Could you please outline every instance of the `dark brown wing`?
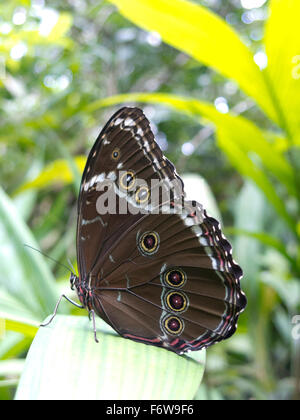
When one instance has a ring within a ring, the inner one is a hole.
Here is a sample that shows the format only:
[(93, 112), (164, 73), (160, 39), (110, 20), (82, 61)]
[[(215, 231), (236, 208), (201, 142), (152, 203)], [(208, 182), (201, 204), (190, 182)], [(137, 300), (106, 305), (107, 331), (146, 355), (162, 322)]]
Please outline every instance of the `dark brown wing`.
[[(219, 224), (215, 219), (209, 217), (199, 204), (186, 202), (181, 213), (179, 206), (175, 210), (179, 213), (173, 214), (146, 215), (121, 234), (118, 240), (99, 260), (93, 269), (94, 283), (94, 307), (98, 314), (103, 317), (123, 336), (138, 341), (167, 348), (179, 353), (191, 350), (197, 350), (229, 337), (235, 332), (238, 317), (246, 305), (246, 298), (240, 288), (241, 269), (232, 259), (231, 246), (221, 232)], [(157, 236), (156, 246), (148, 253), (142, 242), (146, 234)]]
[[(246, 299), (240, 288), (241, 269), (232, 259), (230, 244), (222, 234), (218, 222), (208, 216), (202, 206), (196, 203), (184, 202), (183, 184), (174, 167), (163, 155), (155, 141), (148, 122), (141, 110), (134, 108), (123, 108), (114, 115), (101, 132), (89, 156), (83, 176), (78, 208), (77, 245), (80, 276), (80, 285), (91, 288), (91, 303), (96, 312), (123, 336), (134, 340), (167, 348), (179, 353), (190, 350), (197, 350), (229, 337), (234, 333), (239, 314), (246, 307)], [(116, 211), (102, 212), (107, 195), (111, 190), (117, 199)], [(107, 192), (103, 188), (108, 180), (110, 185)], [(128, 206), (127, 211), (122, 213), (123, 206)]]
[[(98, 137), (88, 157), (82, 179), (78, 204), (77, 239), (77, 250), (79, 270), (79, 276), (82, 281), (86, 279), (101, 254), (114, 243), (120, 232), (132, 225), (142, 217), (140, 213), (133, 214), (133, 211), (121, 215), (119, 209), (127, 205), (127, 199), (131, 197), (131, 207), (143, 207), (147, 205), (144, 197), (139, 206), (136, 202), (137, 195), (136, 184), (134, 189), (128, 191), (121, 186), (126, 182), (126, 173), (134, 175), (135, 182), (142, 179), (144, 183), (140, 188), (141, 199), (147, 190), (151, 191), (151, 181), (155, 180), (165, 183), (165, 188), (168, 189), (168, 182), (176, 181), (175, 195), (177, 199), (182, 196), (183, 186), (182, 181), (177, 175), (172, 163), (165, 158), (155, 141), (148, 121), (141, 110), (137, 108), (122, 108), (108, 121)], [(101, 189), (106, 182), (113, 182), (118, 194), (127, 193), (119, 197), (116, 210), (117, 214), (100, 214), (96, 204), (101, 203), (101, 199), (107, 191)]]

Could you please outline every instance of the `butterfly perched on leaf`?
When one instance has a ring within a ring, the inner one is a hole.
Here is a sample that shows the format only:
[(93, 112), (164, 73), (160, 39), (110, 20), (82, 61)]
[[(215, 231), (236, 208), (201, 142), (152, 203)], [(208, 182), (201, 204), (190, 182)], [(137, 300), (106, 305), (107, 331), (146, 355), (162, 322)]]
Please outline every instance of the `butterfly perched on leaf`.
[(242, 269), (233, 261), (231, 245), (222, 233), (218, 221), (208, 215), (202, 205), (194, 201), (186, 201), (184, 193), (184, 185), (174, 166), (163, 154), (155, 140), (148, 120), (140, 109), (125, 107), (115, 113), (102, 130), (90, 152), (82, 178), (78, 202), (77, 241), (77, 254), (79, 275), (71, 274), (71, 287), (76, 289), (82, 307), (87, 309), (94, 322), (94, 331), (96, 341), (95, 314), (104, 320), (122, 336), (136, 341), (165, 348), (180, 354), (190, 350), (200, 350), (229, 337), (236, 331), (238, 318), (246, 305), (246, 298), (240, 287)]

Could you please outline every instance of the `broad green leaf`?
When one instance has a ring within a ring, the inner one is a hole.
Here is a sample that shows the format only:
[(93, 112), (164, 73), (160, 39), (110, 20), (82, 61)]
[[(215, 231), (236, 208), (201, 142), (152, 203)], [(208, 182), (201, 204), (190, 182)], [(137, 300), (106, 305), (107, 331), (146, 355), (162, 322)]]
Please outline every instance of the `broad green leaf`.
[(200, 175), (194, 174), (185, 174), (181, 176), (184, 183), (184, 188), (187, 200), (195, 200), (202, 204), (207, 211), (211, 216), (216, 218), (217, 220), (221, 221), (221, 215), (217, 203), (209, 186), (205, 180)]
[(253, 231), (249, 231), (244, 229), (234, 228), (227, 228), (225, 231), (232, 235), (237, 235), (255, 239), (264, 245), (277, 251), (293, 265), (296, 270), (297, 266), (295, 260), (287, 251), (283, 243), (278, 239), (271, 235), (264, 232)]
[(92, 325), (87, 317), (57, 316), (49, 326), (40, 328), (29, 351), (16, 395), (16, 400), (62, 400), (123, 399), (127, 400), (160, 399), (192, 399), (195, 395), (203, 376), (205, 359), (205, 351), (198, 352), (199, 363), (186, 356), (180, 356), (166, 350), (134, 342), (119, 336), (98, 317), (97, 325), (99, 344), (95, 343), (92, 330)]
[[(32, 336), (24, 336), (20, 333), (5, 330), (5, 334), (0, 339), (0, 360), (4, 360), (13, 358), (25, 353), (29, 347), (32, 341)], [(0, 324), (1, 326), (1, 319)]]
[(270, 16), (267, 22), (266, 28), (265, 39), (266, 52), (268, 57), (268, 66), (266, 70), (266, 76), (269, 82), (270, 90), (273, 96), (273, 100), (280, 116), (280, 125), (294, 138), (293, 141), (300, 146), (300, 121), (299, 117), (300, 99), (300, 36), (299, 27), (300, 5), (299, 0), (271, 0), (270, 7)]
[(5, 387), (16, 386), (18, 383), (18, 379), (20, 376), (22, 372), (24, 366), (24, 362), (26, 362), (22, 359), (10, 359), (12, 360), (0, 361), (0, 387)]
[(42, 320), (35, 316), (25, 304), (17, 298), (13, 296), (9, 293), (3, 289), (0, 289), (0, 316), (1, 336), (0, 338), (4, 339), (6, 331), (14, 331), (22, 334), (28, 337), (34, 337)]
[[(265, 216), (267, 204), (266, 200), (262, 193), (254, 183), (247, 180), (239, 192), (235, 201), (233, 204), (235, 229), (260, 230), (264, 230), (265, 220)], [(259, 295), (259, 284), (257, 280), (261, 269), (261, 260), (259, 257), (261, 253), (262, 247), (260, 243), (248, 237), (238, 235), (234, 240), (234, 256), (242, 267), (245, 274), (243, 282), (246, 286), (246, 290), (249, 300), (249, 305), (255, 307), (255, 303)], [(252, 319), (256, 317), (256, 314), (250, 311), (249, 316)], [(232, 233), (231, 230), (226, 230), (226, 232)]]
[(277, 121), (277, 116), (262, 73), (254, 61), (252, 54), (232, 28), (222, 19), (212, 12), (201, 6), (185, 0), (109, 0), (117, 6), (122, 14), (136, 24), (146, 30), (158, 32), (165, 42), (186, 53), (208, 66), (212, 67), (225, 76), (235, 80), (246, 93), (257, 101), (262, 108), (273, 120)]
[[(37, 195), (36, 191), (25, 191), (21, 194), (20, 194), (13, 199), (14, 205), (24, 221), (27, 221), (32, 213), (34, 207), (36, 203), (36, 195)], [(42, 162), (37, 159), (32, 165), (25, 176), (25, 182), (28, 182), (35, 178), (40, 171), (42, 167)]]
[(0, 359), (6, 359), (17, 356), (24, 353), (28, 348), (31, 342), (38, 330), (39, 325), (43, 318), (37, 319), (31, 312), (24, 304), (4, 290), (0, 289)]
[[(268, 342), (266, 338), (266, 334), (265, 323), (271, 322), (265, 310), (265, 303), (264, 299), (265, 293), (261, 286), (260, 280), (263, 263), (262, 258), (264, 254), (263, 249), (260, 243), (248, 237), (238, 236), (234, 242), (234, 251), (238, 262), (244, 271), (244, 275), (242, 282), (248, 301), (248, 306), (245, 315), (247, 318), (247, 337), (251, 344), (251, 348), (249, 357), (253, 358), (257, 367), (257, 374), (265, 370), (264, 375), (272, 375), (272, 367), (268, 358)], [(261, 191), (251, 182), (246, 182), (239, 194), (234, 204), (235, 216), (235, 227), (250, 230), (256, 230), (263, 231), (266, 224), (266, 215), (267, 203)], [(257, 303), (262, 301), (262, 308)]]
[(299, 281), (298, 279), (290, 279), (288, 282), (285, 277), (286, 272), (282, 272), (275, 270), (265, 271), (262, 275), (262, 284), (267, 285), (273, 289), (284, 303), (291, 313), (296, 313), (297, 309), (299, 305), (300, 294)]
[(3, 376), (8, 376), (14, 375), (19, 376), (21, 373), (23, 369), (24, 365), (24, 360), (22, 359), (10, 359), (12, 360), (0, 361), (0, 377)]
[(240, 133), (231, 131), (228, 127), (219, 127), (217, 132), (218, 146), (224, 151), (231, 163), (239, 172), (241, 174), (248, 178), (252, 179), (261, 190), (277, 212), (290, 228), (291, 232), (295, 232), (296, 223), (289, 214), (283, 201), (278, 195), (273, 185), (268, 178), (263, 170), (258, 167), (241, 147), (240, 149), (237, 139)]
[(282, 152), (276, 150), (273, 144), (268, 141), (268, 134), (259, 129), (255, 124), (243, 117), (230, 114), (222, 114), (218, 112), (211, 106), (207, 103), (206, 110), (202, 110), (202, 115), (213, 121), (217, 129), (217, 133), (221, 133), (225, 136), (224, 141), (228, 142), (226, 146), (220, 139), (218, 135), (218, 144), (226, 154), (226, 148), (230, 154), (229, 143), (238, 148), (249, 159), (253, 160), (258, 169), (264, 166), (266, 175), (271, 174), (283, 183), (289, 193), (294, 196), (297, 195), (293, 170)]
[(15, 207), (10, 199), (0, 187), (0, 252), (1, 256), (0, 263), (0, 286), (10, 292), (11, 295), (17, 299), (36, 317), (42, 317), (51, 313), (56, 301), (56, 296), (53, 276), (41, 255), (25, 247), (24, 244), (28, 244), (37, 248), (38, 246), (28, 227), (18, 213)]
[[(66, 159), (60, 159), (51, 163), (45, 167), (42, 171), (34, 180), (27, 182), (22, 185), (15, 191), (15, 195), (27, 190), (34, 189), (39, 189), (47, 187), (54, 184), (69, 184), (74, 180), (74, 176)], [(79, 172), (83, 172), (84, 167), (86, 162), (86, 157), (82, 156), (77, 156), (74, 160)]]
[(12, 331), (17, 332), (27, 337), (34, 338), (37, 332), (38, 328), (38, 326), (33, 326), (29, 323), (25, 323), (22, 319), (21, 321), (17, 320), (18, 321), (10, 320), (5, 320), (5, 326), (7, 330), (8, 331)]

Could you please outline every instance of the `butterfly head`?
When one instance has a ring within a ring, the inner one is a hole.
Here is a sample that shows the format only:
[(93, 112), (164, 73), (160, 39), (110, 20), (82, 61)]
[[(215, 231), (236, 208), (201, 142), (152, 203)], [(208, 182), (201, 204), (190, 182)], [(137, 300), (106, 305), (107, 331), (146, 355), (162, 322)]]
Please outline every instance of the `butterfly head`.
[(70, 278), (70, 285), (72, 290), (74, 290), (75, 286), (76, 286), (76, 282), (78, 279), (78, 277), (73, 273), (71, 273)]

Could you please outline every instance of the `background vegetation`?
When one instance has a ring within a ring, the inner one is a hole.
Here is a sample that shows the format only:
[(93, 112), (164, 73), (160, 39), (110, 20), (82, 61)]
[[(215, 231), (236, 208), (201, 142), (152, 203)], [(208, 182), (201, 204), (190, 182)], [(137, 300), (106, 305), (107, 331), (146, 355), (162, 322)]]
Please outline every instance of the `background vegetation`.
[[(139, 103), (152, 122), (157, 141), (182, 175), (187, 172), (203, 175), (216, 197), (226, 230), (233, 240), (235, 257), (244, 269), (243, 287), (250, 302), (240, 321), (238, 333), (227, 342), (208, 349), (205, 377), (196, 397), (211, 399), (279, 399), (300, 398), (300, 341), (292, 338), (293, 318), (299, 313), (300, 245), (300, 151), (300, 37), (298, 27), (300, 4), (298, 0), (196, 0), (192, 3), (179, 0), (67, 0), (63, 2), (38, 0), (12, 0), (0, 4), (0, 318), (0, 400), (13, 398), (27, 351), (40, 321), (50, 313), (61, 290), (68, 287), (68, 272), (62, 267), (23, 247), (24, 243), (39, 247), (50, 256), (64, 264), (76, 261), (75, 236), (77, 191), (86, 156), (102, 125), (121, 103)], [(69, 305), (64, 305), (62, 312), (77, 314)]]

